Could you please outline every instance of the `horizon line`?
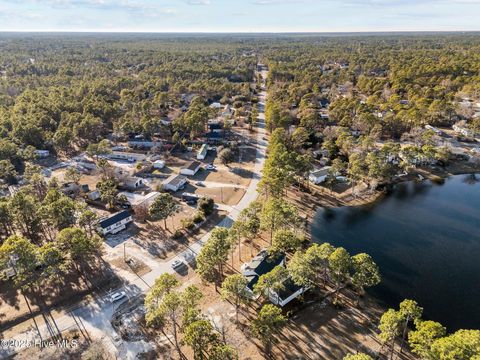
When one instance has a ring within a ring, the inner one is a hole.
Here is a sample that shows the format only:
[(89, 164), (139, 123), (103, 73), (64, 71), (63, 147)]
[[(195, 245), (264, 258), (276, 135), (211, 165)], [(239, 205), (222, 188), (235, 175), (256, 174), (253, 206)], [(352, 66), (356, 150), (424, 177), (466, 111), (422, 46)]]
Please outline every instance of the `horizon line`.
[(480, 29), (476, 30), (349, 30), (326, 31), (318, 30), (312, 31), (308, 30), (290, 31), (274, 31), (276, 30), (268, 31), (220, 31), (198, 30), (191, 30), (187, 31), (181, 30), (164, 31), (160, 30), (144, 30), (140, 31), (132, 30), (106, 30), (102, 29), (68, 30), (49, 29), (47, 30), (12, 30), (0, 29), (0, 33), (97, 33), (126, 34), (130, 33), (143, 34), (351, 34), (374, 33), (447, 33), (480, 33)]

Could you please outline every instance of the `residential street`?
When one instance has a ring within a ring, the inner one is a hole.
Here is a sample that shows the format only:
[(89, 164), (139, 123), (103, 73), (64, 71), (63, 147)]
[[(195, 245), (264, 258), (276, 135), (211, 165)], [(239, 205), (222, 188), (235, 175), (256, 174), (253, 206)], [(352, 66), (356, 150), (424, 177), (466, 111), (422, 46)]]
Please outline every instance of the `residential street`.
[[(59, 317), (53, 318), (37, 316), (35, 325), (33, 320), (27, 320), (31, 324), (26, 331), (20, 332), (13, 337), (9, 337), (8, 340), (18, 340), (19, 342), (44, 340), (57, 336), (64, 331), (71, 328), (77, 328), (89, 338), (108, 338), (112, 349), (116, 348), (116, 353), (120, 359), (134, 359), (136, 354), (149, 349), (150, 344), (143, 342), (127, 342), (120, 340), (110, 322), (115, 307), (119, 305), (120, 301), (112, 304), (108, 299), (108, 294), (87, 303), (83, 303)], [(220, 209), (229, 211), (229, 215), (216, 225), (229, 228), (237, 218), (240, 212), (258, 197), (257, 186), (261, 176), (264, 163), (267, 141), (263, 140), (266, 134), (265, 127), (265, 113), (266, 91), (262, 91), (259, 95), (258, 109), (259, 113), (258, 121), (256, 125), (256, 156), (252, 179), (245, 189), (245, 193), (240, 202), (234, 206), (219, 206)], [(147, 292), (149, 288), (162, 273), (174, 273), (171, 264), (178, 259), (189, 262), (197, 255), (203, 245), (210, 237), (210, 232), (188, 248), (167, 261), (148, 261), (148, 266), (152, 268), (150, 272), (140, 277), (129, 272), (120, 270), (116, 272), (126, 284), (123, 289), (129, 298)], [(22, 349), (15, 348), (0, 348), (0, 359)], [(262, 76), (265, 82), (267, 72), (263, 71)], [(16, 328), (8, 329), (11, 334)]]

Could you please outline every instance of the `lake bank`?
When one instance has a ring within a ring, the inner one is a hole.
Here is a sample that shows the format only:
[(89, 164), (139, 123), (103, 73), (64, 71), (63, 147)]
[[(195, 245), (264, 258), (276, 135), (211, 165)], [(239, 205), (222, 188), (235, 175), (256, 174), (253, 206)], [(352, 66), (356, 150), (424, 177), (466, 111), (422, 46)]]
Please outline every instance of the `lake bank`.
[[(360, 252), (368, 252), (380, 266), (384, 279), (378, 287), (372, 290), (371, 294), (388, 306), (395, 306), (404, 298), (413, 298), (425, 307), (426, 317), (442, 322), (452, 331), (460, 327), (473, 327), (480, 322), (474, 315), (480, 298), (480, 287), (478, 275), (480, 268), (477, 264), (480, 257), (480, 242), (478, 227), (473, 223), (480, 223), (480, 215), (476, 206), (480, 201), (480, 187), (474, 175), (448, 176), (441, 185), (430, 181), (416, 182), (405, 182), (395, 185), (392, 193), (376, 195), (374, 199), (359, 207), (337, 206), (319, 207), (315, 217), (308, 219), (308, 210), (305, 214), (311, 225), (312, 240), (318, 242), (327, 241), (336, 246), (343, 246), (353, 254)], [(312, 203), (302, 199), (302, 204), (311, 204), (307, 208), (313, 210)], [(455, 307), (459, 310), (454, 314), (449, 310)], [(467, 186), (472, 186), (473, 191), (467, 191)]]

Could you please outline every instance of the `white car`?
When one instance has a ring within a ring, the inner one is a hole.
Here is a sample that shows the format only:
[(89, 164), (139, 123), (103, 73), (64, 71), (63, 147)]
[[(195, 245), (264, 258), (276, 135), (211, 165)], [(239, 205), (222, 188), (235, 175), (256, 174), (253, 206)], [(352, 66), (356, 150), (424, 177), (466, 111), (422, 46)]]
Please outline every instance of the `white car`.
[(209, 164), (204, 168), (207, 170), (215, 170), (216, 168), (213, 164)]
[(126, 297), (126, 293), (124, 291), (120, 291), (113, 294), (109, 297), (110, 302), (112, 303), (117, 301), (125, 297)]
[(182, 266), (183, 266), (184, 263), (180, 260), (176, 260), (172, 263), (171, 267), (174, 269), (176, 269)]

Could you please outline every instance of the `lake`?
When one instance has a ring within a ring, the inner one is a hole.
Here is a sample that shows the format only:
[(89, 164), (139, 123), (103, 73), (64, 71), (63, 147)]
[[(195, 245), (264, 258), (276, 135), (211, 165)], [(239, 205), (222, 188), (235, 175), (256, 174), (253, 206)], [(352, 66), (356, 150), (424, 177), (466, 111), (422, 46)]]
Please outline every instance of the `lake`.
[(480, 328), (480, 175), (459, 175), (448, 178), (443, 184), (435, 184), (428, 181), (420, 182), (408, 182), (396, 185), (390, 194), (381, 200), (371, 205), (359, 207), (345, 207), (333, 209), (320, 209), (316, 215), (312, 227), (312, 237), (317, 242), (329, 242), (335, 246), (344, 246), (352, 255), (362, 252), (370, 254), (378, 265), (382, 274), (382, 283), (368, 291), (387, 306), (398, 308), (399, 302), (406, 298), (415, 299), (424, 309), (424, 318), (439, 321), (451, 331), (461, 328)]

